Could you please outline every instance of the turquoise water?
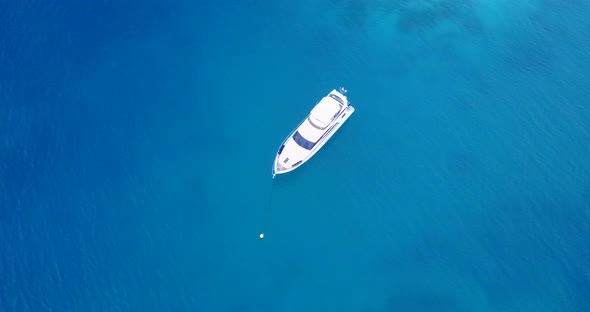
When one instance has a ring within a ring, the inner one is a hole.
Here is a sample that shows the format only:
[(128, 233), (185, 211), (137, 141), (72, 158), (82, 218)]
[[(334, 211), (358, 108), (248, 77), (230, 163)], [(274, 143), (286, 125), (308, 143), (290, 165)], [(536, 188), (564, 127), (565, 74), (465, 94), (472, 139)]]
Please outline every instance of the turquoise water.
[[(0, 4), (0, 136), (0, 311), (292, 311), (586, 311), (590, 305), (590, 267), (589, 263), (590, 199), (590, 6), (584, 1), (533, 0), (525, 3), (475, 0), (401, 1), (221, 1), (208, 3), (136, 1), (83, 4), (51, 0)], [(271, 179), (272, 160), (281, 142), (323, 95), (343, 85), (357, 111), (315, 157), (296, 171)]]

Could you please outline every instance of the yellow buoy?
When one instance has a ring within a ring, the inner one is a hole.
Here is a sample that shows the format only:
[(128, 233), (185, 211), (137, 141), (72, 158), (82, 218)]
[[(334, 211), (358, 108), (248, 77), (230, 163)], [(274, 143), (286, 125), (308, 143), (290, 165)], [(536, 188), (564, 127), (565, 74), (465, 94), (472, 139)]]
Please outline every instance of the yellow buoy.
[(259, 235), (260, 239), (263, 239), (264, 237), (264, 233), (262, 233)]

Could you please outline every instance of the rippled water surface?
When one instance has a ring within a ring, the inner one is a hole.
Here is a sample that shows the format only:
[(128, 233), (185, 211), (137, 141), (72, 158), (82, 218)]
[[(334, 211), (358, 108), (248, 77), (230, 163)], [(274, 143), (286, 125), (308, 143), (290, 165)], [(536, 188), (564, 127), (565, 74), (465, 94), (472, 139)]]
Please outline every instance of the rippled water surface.
[[(0, 3), (0, 311), (340, 311), (363, 312), (420, 311), (587, 311), (590, 303), (590, 74), (590, 4), (575, 0), (489, 1), (480, 0), (360, 1), (102, 1), (86, 2), (25, 0)], [(273, 157), (281, 142), (322, 96), (343, 85), (357, 111), (315, 157), (296, 171), (270, 179)]]

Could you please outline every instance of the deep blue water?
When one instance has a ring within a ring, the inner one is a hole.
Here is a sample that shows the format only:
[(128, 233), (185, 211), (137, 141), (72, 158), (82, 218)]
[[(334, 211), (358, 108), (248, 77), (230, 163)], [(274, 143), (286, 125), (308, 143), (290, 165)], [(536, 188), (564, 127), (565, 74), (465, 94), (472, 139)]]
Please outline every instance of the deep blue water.
[[(589, 311), (590, 302), (590, 3), (578, 0), (486, 1), (482, 0), (392, 1), (90, 1), (0, 1), (0, 311), (341, 311), (364, 312), (421, 311)], [(293, 172), (271, 180), (272, 159), (282, 140), (323, 95), (343, 85), (357, 112), (308, 164)]]

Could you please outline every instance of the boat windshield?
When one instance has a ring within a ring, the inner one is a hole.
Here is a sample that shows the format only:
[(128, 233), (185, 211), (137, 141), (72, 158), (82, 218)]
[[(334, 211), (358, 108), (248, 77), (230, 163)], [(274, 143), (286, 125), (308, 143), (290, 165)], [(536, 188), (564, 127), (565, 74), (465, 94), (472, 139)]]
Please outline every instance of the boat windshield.
[(302, 147), (308, 150), (310, 150), (314, 147), (316, 143), (312, 142), (309, 141), (302, 136), (301, 135), (297, 130), (292, 136), (295, 142)]

